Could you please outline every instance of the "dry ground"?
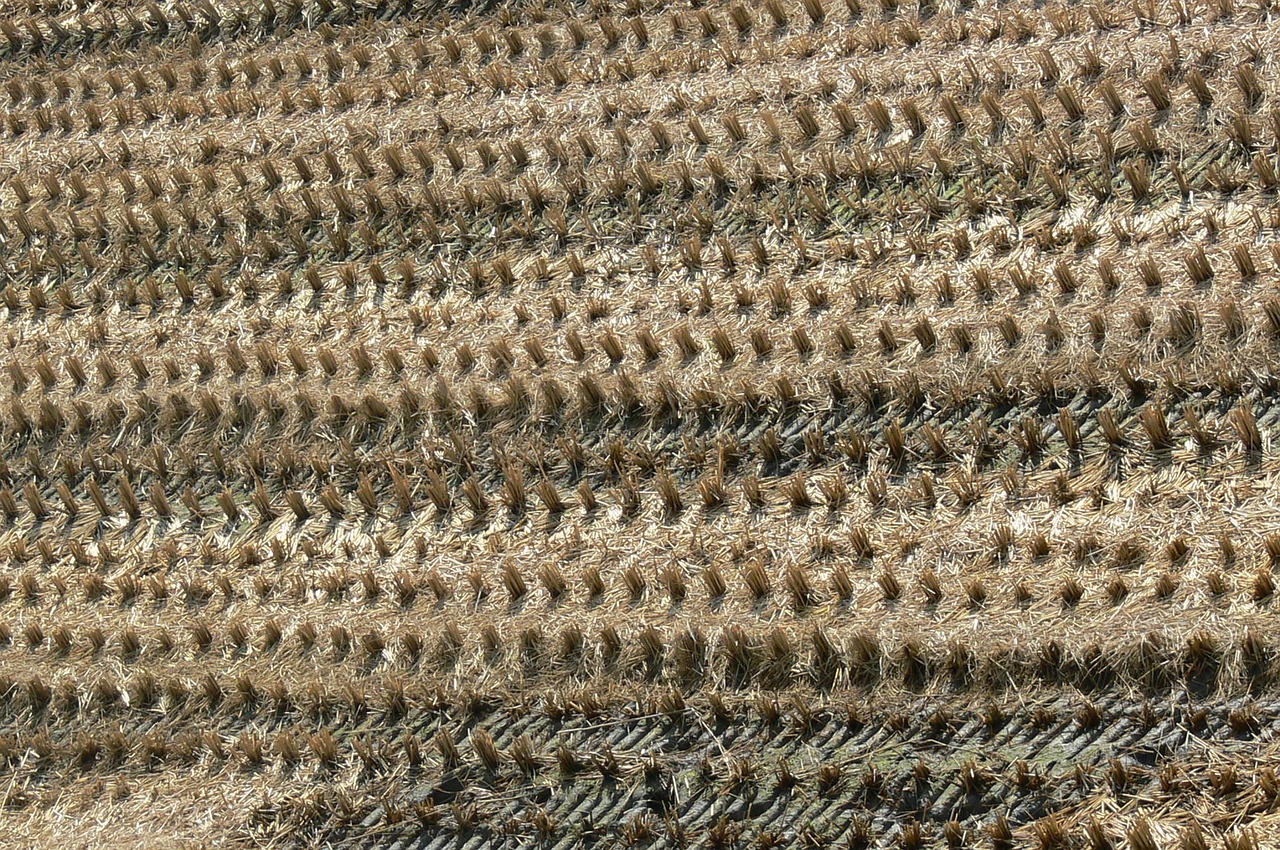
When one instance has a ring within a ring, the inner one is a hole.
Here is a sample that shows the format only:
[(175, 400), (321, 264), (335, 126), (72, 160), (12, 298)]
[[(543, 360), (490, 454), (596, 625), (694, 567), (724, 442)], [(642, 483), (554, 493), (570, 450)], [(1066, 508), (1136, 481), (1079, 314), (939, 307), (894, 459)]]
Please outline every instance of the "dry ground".
[(1133, 847), (1272, 847), (1280, 830), (1280, 631), (1275, 624), (1280, 494), (1279, 28), (1270, 2), (948, 2), (740, 0), (468, 6), (304, 0), (32, 3), (8, 5), (0, 25), (0, 299), (7, 351), (0, 392), (0, 845), (20, 847)]

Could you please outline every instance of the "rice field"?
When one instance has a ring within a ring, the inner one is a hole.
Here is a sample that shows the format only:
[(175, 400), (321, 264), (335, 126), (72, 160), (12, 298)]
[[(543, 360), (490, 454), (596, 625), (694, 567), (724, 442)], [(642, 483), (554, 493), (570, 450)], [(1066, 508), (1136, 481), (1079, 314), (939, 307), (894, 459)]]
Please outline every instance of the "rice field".
[(450, 4), (417, 0), (26, 0), (4, 9), (0, 42), (0, 846), (194, 848), (958, 848), (1252, 850), (1280, 847), (1280, 628), (1275, 623), (1280, 546), (1280, 28), (1273, 0), (672, 0)]

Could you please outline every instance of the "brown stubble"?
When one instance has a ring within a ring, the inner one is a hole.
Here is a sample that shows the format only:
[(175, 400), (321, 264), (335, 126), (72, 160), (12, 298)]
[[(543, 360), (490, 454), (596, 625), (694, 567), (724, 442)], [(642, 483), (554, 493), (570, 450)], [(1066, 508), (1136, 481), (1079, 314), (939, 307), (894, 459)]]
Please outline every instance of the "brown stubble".
[[(8, 340), (0, 491), (5, 752), (39, 755), (16, 769), (9, 816), (37, 842), (59, 823), (132, 820), (142, 795), (168, 803), (153, 824), (198, 843), (215, 834), (214, 807), (244, 816), (236, 839), (303, 844), (382, 812), (368, 835), (487, 828), (494, 788), (558, 764), (657, 781), (689, 754), (646, 767), (638, 754), (531, 726), (525, 738), (465, 727), (494, 703), (592, 719), (653, 701), (671, 719), (688, 703), (713, 723), (781, 717), (761, 689), (828, 708), (867, 697), (872, 727), (896, 728), (907, 710), (1008, 699), (1019, 721), (1049, 728), (1053, 695), (1078, 688), (1131, 707), (1180, 687), (1209, 702), (1268, 693), (1273, 655), (1270, 366), (1280, 313), (1265, 284), (1280, 260), (1268, 244), (1275, 126), (1266, 61), (1276, 36), (1251, 8), (935, 8), (810, 2), (628, 10), (500, 9), (359, 23), (339, 9), (325, 25), (260, 35), (254, 11), (237, 38), (141, 34), (138, 49), (82, 48), (67, 66), (6, 56), (5, 172)], [(416, 745), (480, 771), (481, 805), (411, 809), (413, 746), (380, 755), (357, 730), (366, 711), (396, 740), (434, 711), (448, 734)], [(1080, 779), (1076, 803), (1016, 829), (1045, 847), (1107, 815), (1117, 796)], [(621, 841), (733, 838), (730, 821), (682, 823), (679, 813), (608, 826)], [(877, 789), (834, 750), (796, 776), (830, 798)], [(947, 820), (927, 807), (895, 833), (902, 846), (1002, 827)], [(1238, 783), (1270, 794), (1265, 776), (1230, 782), (1218, 768), (1192, 817), (1214, 832)], [(1159, 813), (1107, 825), (1135, 847), (1174, 840), (1184, 824)], [(900, 771), (913, 788), (946, 781), (956, 766), (912, 754)], [(551, 805), (515, 831), (550, 839), (576, 817)], [(183, 734), (213, 724), (195, 759), (213, 771), (198, 800)], [(732, 789), (774, 764), (746, 752), (715, 778)], [(990, 764), (1019, 794), (1037, 791), (1036, 767)], [(87, 805), (97, 777), (138, 787)], [(96, 750), (86, 778), (47, 769)], [(1247, 737), (1257, 725), (1224, 709), (1227, 727)], [(1163, 778), (1146, 786), (1172, 800), (1183, 786)], [(1082, 731), (1111, 709), (1078, 710)], [(5, 39), (38, 50), (21, 27)]]

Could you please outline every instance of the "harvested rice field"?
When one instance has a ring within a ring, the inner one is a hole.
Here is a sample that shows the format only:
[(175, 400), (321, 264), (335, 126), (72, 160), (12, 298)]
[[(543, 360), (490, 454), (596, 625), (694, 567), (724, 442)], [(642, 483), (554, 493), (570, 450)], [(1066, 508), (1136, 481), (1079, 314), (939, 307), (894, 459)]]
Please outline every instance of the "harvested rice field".
[(1255, 850), (1280, 847), (1280, 28), (1273, 0), (660, 0), (449, 5), (411, 0), (18, 0), (0, 18), (0, 843), (17, 848), (955, 848)]

